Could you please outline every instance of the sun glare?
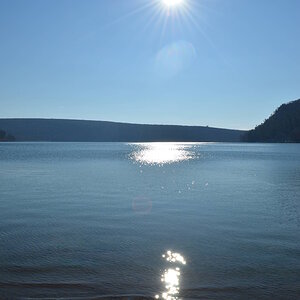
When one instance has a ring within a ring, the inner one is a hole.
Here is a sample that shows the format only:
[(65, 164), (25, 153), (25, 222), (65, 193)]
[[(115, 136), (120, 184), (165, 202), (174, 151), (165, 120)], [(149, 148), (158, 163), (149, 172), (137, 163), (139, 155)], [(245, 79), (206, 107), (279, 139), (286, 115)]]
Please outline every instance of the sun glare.
[(133, 144), (138, 147), (130, 156), (130, 158), (142, 164), (157, 165), (161, 165), (174, 163), (189, 160), (194, 158), (194, 153), (191, 151), (192, 145), (176, 143), (142, 143), (138, 144)]
[(183, 0), (162, 0), (163, 4), (168, 7), (173, 7), (181, 5), (183, 2)]

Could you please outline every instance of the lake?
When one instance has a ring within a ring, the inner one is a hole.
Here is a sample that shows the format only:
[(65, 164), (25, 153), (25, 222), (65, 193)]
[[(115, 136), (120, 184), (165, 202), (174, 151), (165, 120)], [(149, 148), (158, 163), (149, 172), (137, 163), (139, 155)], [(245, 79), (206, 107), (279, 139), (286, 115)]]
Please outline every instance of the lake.
[(119, 297), (137, 298), (142, 297), (165, 300), (184, 299), (299, 299), (300, 291), (300, 144), (166, 143), (128, 144), (124, 143), (0, 143), (0, 299), (91, 299)]

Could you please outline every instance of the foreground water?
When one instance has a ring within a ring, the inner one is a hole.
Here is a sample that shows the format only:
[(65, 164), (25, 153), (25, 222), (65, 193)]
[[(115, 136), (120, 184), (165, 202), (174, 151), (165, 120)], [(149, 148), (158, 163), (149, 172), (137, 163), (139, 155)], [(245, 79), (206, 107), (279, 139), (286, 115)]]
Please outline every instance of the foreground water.
[(300, 299), (300, 145), (290, 144), (184, 144), (162, 143), (143, 144), (83, 143), (1, 143), (0, 148), (0, 299), (60, 299), (95, 299), (102, 297), (130, 295), (164, 299)]

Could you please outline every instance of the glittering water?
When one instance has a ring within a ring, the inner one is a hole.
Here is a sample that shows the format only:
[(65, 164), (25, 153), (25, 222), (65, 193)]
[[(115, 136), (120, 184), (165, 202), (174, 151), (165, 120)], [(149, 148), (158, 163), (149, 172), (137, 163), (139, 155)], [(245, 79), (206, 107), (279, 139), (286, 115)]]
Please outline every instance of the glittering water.
[[(161, 281), (165, 284), (165, 289), (161, 296), (162, 296), (163, 299), (168, 300), (174, 300), (178, 299), (178, 296), (180, 292), (180, 268), (177, 266), (175, 267), (174, 265), (179, 265), (181, 264), (185, 266), (186, 262), (183, 256), (179, 253), (173, 252), (169, 250), (166, 253), (161, 256), (166, 259), (166, 261), (172, 264), (172, 268), (165, 269), (161, 277)], [(158, 299), (160, 298), (160, 295), (156, 295), (155, 298)]]
[(184, 161), (195, 158), (195, 154), (191, 150), (193, 144), (171, 143), (141, 143), (137, 144), (131, 144), (137, 146), (137, 149), (132, 153), (130, 157), (137, 162), (143, 164), (155, 164), (160, 165), (173, 163), (177, 162)]
[(0, 299), (58, 299), (139, 298), (170, 300), (187, 299), (297, 299), (300, 293), (300, 145), (180, 143), (115, 144), (110, 143), (1, 143), (0, 148)]

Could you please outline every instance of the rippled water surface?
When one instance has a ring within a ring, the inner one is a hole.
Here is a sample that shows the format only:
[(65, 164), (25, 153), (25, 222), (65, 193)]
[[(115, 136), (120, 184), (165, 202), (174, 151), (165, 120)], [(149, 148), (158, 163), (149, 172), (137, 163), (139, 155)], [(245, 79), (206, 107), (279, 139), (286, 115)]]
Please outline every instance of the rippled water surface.
[(185, 299), (299, 299), (300, 291), (300, 144), (268, 144), (156, 143), (138, 144), (102, 143), (1, 143), (0, 148), (0, 299), (61, 299), (143, 298), (168, 300)]

